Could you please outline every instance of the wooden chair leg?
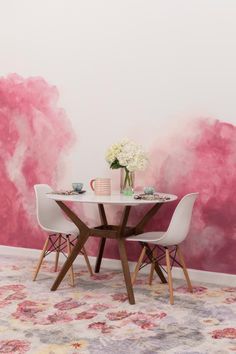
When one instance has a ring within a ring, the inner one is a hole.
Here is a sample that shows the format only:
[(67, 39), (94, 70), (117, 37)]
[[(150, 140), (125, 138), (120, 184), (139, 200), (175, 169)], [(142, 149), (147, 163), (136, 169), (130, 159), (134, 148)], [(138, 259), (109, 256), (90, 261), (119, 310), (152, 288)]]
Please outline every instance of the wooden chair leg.
[(82, 250), (83, 255), (87, 265), (88, 270), (91, 276), (93, 276), (93, 271), (88, 257), (87, 254), (85, 247), (83, 247)]
[[(70, 281), (70, 285), (73, 286), (74, 286), (74, 275), (73, 266), (72, 264), (69, 271)], [(67, 236), (67, 242), (68, 258), (71, 254), (71, 245), (69, 236)]]
[(49, 235), (45, 242), (43, 249), (41, 253), (41, 255), (37, 265), (36, 270), (33, 277), (33, 281), (35, 281), (37, 276), (42, 264), (43, 260), (45, 256), (45, 254), (47, 250), (50, 237)]
[(139, 258), (137, 263), (133, 274), (132, 275), (131, 279), (132, 285), (135, 283), (138, 272), (141, 265), (146, 252), (146, 246), (144, 246), (142, 250)]
[(172, 277), (171, 270), (170, 256), (168, 248), (166, 248), (166, 262), (168, 278), (168, 283), (170, 295), (170, 304), (172, 305), (174, 304), (173, 287)]
[(177, 254), (181, 265), (184, 273), (184, 277), (185, 276), (189, 291), (192, 293), (193, 293), (193, 289), (192, 286), (188, 273), (184, 259), (184, 258), (179, 246), (177, 246)]
[(61, 241), (61, 234), (58, 235), (57, 247), (56, 251), (55, 266), (54, 271), (57, 272), (58, 268), (58, 264), (60, 251)]
[(151, 265), (151, 267), (149, 275), (149, 284), (151, 287), (153, 279), (153, 278), (155, 267), (156, 260), (157, 254), (157, 252), (155, 248), (153, 251), (153, 257)]

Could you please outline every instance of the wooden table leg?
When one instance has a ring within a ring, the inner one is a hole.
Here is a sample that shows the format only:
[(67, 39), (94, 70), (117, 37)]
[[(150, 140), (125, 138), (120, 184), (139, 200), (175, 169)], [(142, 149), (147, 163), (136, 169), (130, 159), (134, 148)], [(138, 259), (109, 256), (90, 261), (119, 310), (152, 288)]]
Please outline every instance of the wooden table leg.
[(135, 234), (138, 234), (143, 233), (143, 230), (146, 225), (157, 212), (161, 207), (164, 204), (162, 203), (157, 203), (150, 209), (149, 209), (139, 222), (135, 227)]
[(99, 253), (96, 260), (95, 271), (95, 273), (99, 273), (102, 259), (105, 245), (106, 241), (106, 238), (102, 238), (100, 241), (99, 249)]
[(89, 236), (89, 233), (81, 233), (77, 240), (75, 245), (72, 251), (70, 256), (67, 259), (63, 266), (54, 283), (51, 289), (51, 291), (53, 291), (57, 290), (58, 287), (68, 271), (71, 267), (74, 261), (79, 253), (83, 247)]
[[(99, 249), (99, 253), (97, 257), (95, 268), (95, 273), (99, 273), (102, 259), (105, 246), (106, 240), (106, 238), (102, 238), (100, 241)], [(104, 206), (103, 204), (98, 204), (99, 212), (101, 221), (103, 225), (108, 225), (107, 220), (107, 219)]]
[(120, 258), (122, 265), (125, 282), (128, 295), (129, 303), (131, 304), (135, 304), (135, 300), (133, 290), (130, 273), (127, 256), (124, 241), (125, 243), (124, 239), (120, 238), (118, 240), (118, 244), (120, 256)]
[(129, 302), (131, 304), (135, 304), (133, 289), (129, 267), (126, 251), (125, 246), (125, 239), (123, 238), (126, 225), (128, 221), (129, 214), (131, 209), (131, 206), (125, 206), (119, 227), (118, 238), (117, 238), (120, 257), (121, 262), (125, 281)]
[(55, 201), (58, 205), (73, 223), (77, 226), (80, 231), (80, 234), (72, 251), (70, 256), (67, 259), (57, 277), (52, 287), (51, 286), (51, 291), (55, 291), (58, 287), (68, 271), (71, 267), (74, 261), (86, 242), (90, 234), (90, 230), (84, 222), (65, 204), (61, 201)]

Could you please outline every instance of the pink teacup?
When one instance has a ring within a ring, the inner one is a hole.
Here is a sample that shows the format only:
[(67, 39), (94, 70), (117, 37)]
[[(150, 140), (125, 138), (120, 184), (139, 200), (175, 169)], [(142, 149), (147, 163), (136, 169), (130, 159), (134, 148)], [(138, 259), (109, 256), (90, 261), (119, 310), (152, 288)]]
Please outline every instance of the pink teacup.
[(90, 182), (91, 189), (95, 192), (96, 195), (110, 195), (111, 193), (111, 179), (109, 178), (94, 178), (96, 179), (92, 179)]

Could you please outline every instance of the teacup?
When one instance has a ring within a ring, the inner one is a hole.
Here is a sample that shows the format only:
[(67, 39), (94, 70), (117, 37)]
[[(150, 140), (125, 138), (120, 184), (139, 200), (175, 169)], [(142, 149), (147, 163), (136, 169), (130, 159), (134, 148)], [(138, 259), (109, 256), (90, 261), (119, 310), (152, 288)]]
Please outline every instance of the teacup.
[(83, 185), (83, 183), (72, 183), (72, 187), (74, 191), (78, 192), (82, 191)]
[(148, 186), (144, 188), (144, 194), (151, 195), (153, 195), (155, 192), (155, 188), (151, 186)]

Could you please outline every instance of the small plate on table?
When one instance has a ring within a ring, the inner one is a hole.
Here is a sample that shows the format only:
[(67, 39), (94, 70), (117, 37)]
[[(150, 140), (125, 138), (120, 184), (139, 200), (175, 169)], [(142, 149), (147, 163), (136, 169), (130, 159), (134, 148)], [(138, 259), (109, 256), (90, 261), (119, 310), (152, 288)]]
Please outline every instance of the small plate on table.
[(75, 195), (82, 194), (86, 192), (85, 190), (77, 191), (72, 190), (70, 191), (53, 191), (46, 194), (52, 194), (67, 195)]
[(150, 194), (140, 193), (142, 194), (136, 194), (134, 195), (134, 199), (145, 200), (168, 200), (171, 198), (167, 196), (159, 195), (158, 193)]

